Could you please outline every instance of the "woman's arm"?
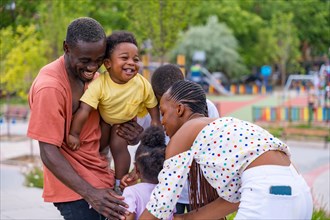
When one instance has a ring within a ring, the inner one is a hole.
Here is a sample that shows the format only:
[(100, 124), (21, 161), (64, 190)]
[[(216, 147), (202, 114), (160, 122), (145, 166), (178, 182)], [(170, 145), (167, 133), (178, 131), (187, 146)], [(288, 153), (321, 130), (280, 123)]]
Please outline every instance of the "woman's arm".
[(141, 220), (156, 220), (159, 218), (157, 218), (150, 213), (146, 208), (139, 218)]
[(239, 203), (231, 203), (221, 198), (219, 198), (214, 201), (202, 207), (197, 210), (193, 210), (190, 212), (185, 214), (175, 215), (174, 214), (174, 219), (177, 220), (183, 220), (188, 219), (186, 220), (203, 219), (219, 219), (224, 218), (229, 214), (234, 212), (238, 210)]

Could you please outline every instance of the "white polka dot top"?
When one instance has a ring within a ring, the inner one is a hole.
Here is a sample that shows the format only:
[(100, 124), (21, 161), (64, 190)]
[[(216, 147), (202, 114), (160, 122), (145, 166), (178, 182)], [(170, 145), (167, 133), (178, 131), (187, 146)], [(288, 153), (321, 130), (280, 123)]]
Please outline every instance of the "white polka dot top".
[(203, 128), (197, 136), (193, 144), (189, 150), (172, 157), (168, 159), (164, 162), (164, 166), (158, 177), (159, 183), (154, 189), (149, 202), (146, 207), (149, 212), (159, 219), (167, 219), (172, 213), (176, 204), (188, 175), (193, 159), (199, 164), (203, 174), (212, 187), (216, 189), (219, 196), (227, 201), (235, 203), (240, 201), (240, 196), (239, 189), (241, 185), (241, 176), (246, 167), (260, 155), (270, 150), (276, 150), (283, 151), (290, 157), (289, 147), (272, 135), (267, 131), (256, 125), (239, 119), (228, 117), (223, 117), (214, 121)]

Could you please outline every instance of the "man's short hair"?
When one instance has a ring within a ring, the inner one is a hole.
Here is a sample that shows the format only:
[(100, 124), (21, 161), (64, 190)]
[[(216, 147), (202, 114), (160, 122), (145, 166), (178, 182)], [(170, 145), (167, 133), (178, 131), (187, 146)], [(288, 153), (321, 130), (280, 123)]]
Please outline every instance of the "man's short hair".
[(138, 47), (138, 44), (135, 37), (133, 33), (126, 31), (121, 30), (119, 31), (115, 31), (110, 35), (107, 38), (107, 47), (105, 57), (108, 58), (109, 58), (112, 52), (117, 45), (121, 43), (131, 43)]
[(160, 97), (176, 82), (180, 80), (184, 80), (184, 76), (181, 70), (177, 65), (171, 64), (166, 64), (157, 68), (154, 72), (151, 79), (151, 84), (153, 89), (156, 96)]
[(92, 18), (86, 17), (82, 17), (72, 21), (69, 25), (67, 29), (66, 39), (66, 43), (70, 45), (75, 45), (79, 42), (77, 41), (90, 42), (97, 42), (101, 40), (106, 38), (106, 35), (103, 28), (99, 22)]

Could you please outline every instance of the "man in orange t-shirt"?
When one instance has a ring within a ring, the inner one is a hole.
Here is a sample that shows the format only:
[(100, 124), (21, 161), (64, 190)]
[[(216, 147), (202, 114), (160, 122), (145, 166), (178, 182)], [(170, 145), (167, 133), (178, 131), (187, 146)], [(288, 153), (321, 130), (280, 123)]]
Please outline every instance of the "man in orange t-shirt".
[(28, 130), (28, 136), (39, 141), (40, 155), (44, 165), (44, 188), (43, 197), (46, 202), (53, 202), (65, 219), (86, 219), (90, 220), (97, 219), (120, 219), (129, 213), (125, 210), (126, 205), (123, 201), (123, 197), (116, 195), (113, 190), (114, 178), (114, 172), (109, 169), (108, 162), (105, 157), (100, 155), (100, 144), (101, 130), (99, 124), (100, 118), (97, 110), (91, 113), (81, 133), (81, 147), (76, 151), (69, 150), (67, 142), (72, 117), (79, 106), (79, 100), (87, 85), (94, 77), (96, 72), (103, 62), (106, 46), (106, 37), (103, 28), (96, 20), (89, 18), (78, 18), (68, 26), (66, 39), (63, 43), (64, 55), (58, 59), (42, 68), (31, 86), (29, 97), (31, 112)]

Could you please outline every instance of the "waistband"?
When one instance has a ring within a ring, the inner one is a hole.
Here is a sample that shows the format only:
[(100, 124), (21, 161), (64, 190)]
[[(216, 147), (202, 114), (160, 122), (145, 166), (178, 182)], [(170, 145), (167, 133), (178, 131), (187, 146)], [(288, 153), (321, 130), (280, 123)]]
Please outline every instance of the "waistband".
[(257, 166), (252, 168), (250, 168), (244, 171), (242, 175), (242, 182), (245, 179), (253, 176), (253, 177), (269, 175), (275, 176), (273, 175), (290, 176), (299, 177), (300, 175), (292, 164), (291, 164), (288, 166), (268, 165)]

